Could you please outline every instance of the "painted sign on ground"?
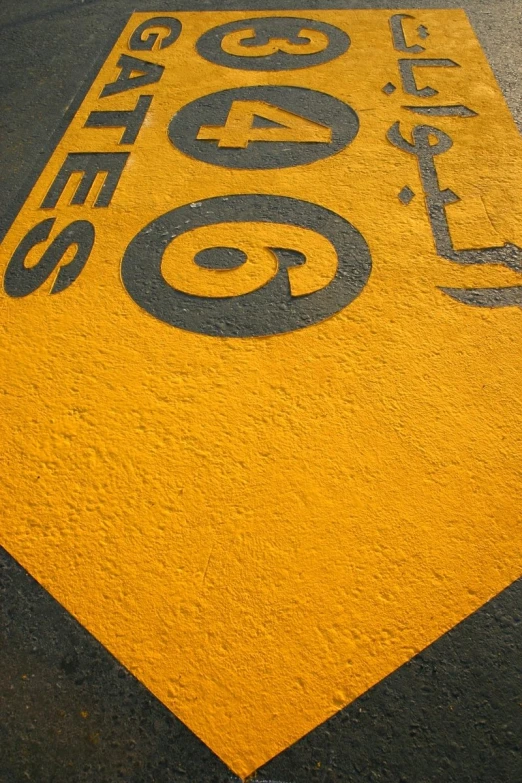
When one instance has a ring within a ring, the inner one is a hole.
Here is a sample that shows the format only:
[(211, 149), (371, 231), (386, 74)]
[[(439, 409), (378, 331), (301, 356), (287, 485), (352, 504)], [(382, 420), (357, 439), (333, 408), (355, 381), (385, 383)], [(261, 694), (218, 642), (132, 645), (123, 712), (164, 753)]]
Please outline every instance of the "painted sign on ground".
[(2, 544), (94, 635), (238, 774), (245, 776), (376, 683), (520, 575), (521, 436), (522, 144), (494, 78), (463, 11), (299, 11), (252, 13), (133, 14), (2, 242), (2, 507)]

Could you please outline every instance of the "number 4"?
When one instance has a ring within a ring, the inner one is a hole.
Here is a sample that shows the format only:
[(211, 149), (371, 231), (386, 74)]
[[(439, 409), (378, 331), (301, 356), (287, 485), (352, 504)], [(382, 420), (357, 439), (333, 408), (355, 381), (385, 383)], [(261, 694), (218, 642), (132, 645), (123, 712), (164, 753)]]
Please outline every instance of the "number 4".
[[(262, 101), (247, 101), (233, 101), (224, 126), (201, 126), (197, 135), (198, 140), (218, 141), (218, 148), (247, 148), (250, 141), (279, 142), (301, 142), (332, 143), (332, 129), (309, 119)], [(259, 117), (276, 124), (276, 127), (254, 127), (254, 117)]]

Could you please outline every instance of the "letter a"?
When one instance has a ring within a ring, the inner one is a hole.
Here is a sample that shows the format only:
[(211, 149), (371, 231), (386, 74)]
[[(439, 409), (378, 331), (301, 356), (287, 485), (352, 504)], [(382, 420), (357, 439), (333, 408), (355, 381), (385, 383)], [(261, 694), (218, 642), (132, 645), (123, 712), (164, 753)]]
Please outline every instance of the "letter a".
[(117, 79), (113, 82), (106, 84), (101, 93), (100, 97), (105, 97), (154, 83), (158, 82), (161, 78), (165, 67), (137, 58), (122, 54), (119, 59), (117, 64), (120, 69), (120, 73)]

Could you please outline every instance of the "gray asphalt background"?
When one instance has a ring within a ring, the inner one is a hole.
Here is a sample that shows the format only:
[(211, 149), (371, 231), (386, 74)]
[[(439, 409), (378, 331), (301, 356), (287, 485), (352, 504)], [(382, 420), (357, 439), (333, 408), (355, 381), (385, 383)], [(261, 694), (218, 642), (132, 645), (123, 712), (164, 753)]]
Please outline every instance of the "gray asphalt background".
[[(231, 783), (237, 780), (212, 753), (133, 678), (5, 552), (0, 551), (0, 783), (114, 783)], [(522, 582), (518, 582), (373, 689), (258, 771), (255, 779), (280, 783), (518, 783), (522, 782)], [(0, 121), (1, 143), (0, 191), (0, 226), (7, 225), (21, 189), (42, 169), (53, 145), (50, 141), (96, 59), (108, 50), (131, 11), (333, 8), (408, 8), (388, 2), (281, 2), (195, 0), (188, 2), (108, 0), (2, 0), (0, 11)], [(522, 123), (522, 0), (474, 0), (439, 3), (417, 0), (413, 8), (465, 7), (521, 130)]]

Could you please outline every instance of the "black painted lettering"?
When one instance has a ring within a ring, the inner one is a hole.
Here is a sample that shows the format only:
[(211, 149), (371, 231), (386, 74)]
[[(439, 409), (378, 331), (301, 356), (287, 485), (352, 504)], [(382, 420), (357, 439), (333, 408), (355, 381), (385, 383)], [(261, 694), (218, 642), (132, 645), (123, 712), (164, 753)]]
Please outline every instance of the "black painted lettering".
[(115, 111), (95, 111), (91, 112), (85, 124), (85, 127), (94, 128), (102, 128), (113, 127), (125, 129), (120, 139), (119, 144), (132, 144), (135, 142), (144, 120), (152, 101), (152, 96), (144, 95), (140, 96), (135, 108), (131, 110)]
[[(158, 39), (160, 39), (159, 50), (165, 49), (172, 45), (178, 38), (181, 32), (182, 27), (180, 22), (176, 19), (169, 17), (156, 17), (145, 21), (138, 26), (132, 35), (129, 42), (129, 50), (136, 51), (142, 50), (151, 51), (154, 47)], [(167, 35), (163, 37), (157, 31), (158, 27), (167, 31)]]
[[(390, 20), (390, 24), (394, 46), (394, 48), (398, 51), (406, 53), (421, 53), (425, 51), (425, 47), (418, 44), (408, 45), (406, 39), (403, 24), (403, 19), (413, 20), (416, 18), (408, 14), (403, 13), (393, 14)], [(418, 34), (420, 35), (421, 28), (418, 28)]]
[(104, 182), (94, 204), (95, 207), (107, 207), (110, 203), (130, 153), (123, 152), (119, 153), (70, 153), (67, 157), (58, 174), (51, 186), (41, 206), (45, 209), (55, 208), (72, 174), (76, 172), (81, 172), (83, 176), (70, 203), (74, 205), (84, 205), (87, 197), (94, 183), (97, 174), (102, 172), (106, 174)]
[(406, 93), (418, 97), (426, 98), (438, 95), (438, 91), (430, 86), (419, 88), (416, 81), (414, 69), (419, 67), (428, 68), (447, 68), (460, 67), (459, 64), (450, 59), (426, 59), (413, 58), (409, 59), (398, 59), (399, 67), (403, 88)]
[(117, 79), (113, 82), (106, 84), (101, 93), (100, 97), (105, 97), (117, 94), (158, 82), (161, 78), (165, 67), (137, 58), (122, 54), (117, 62), (120, 69), (120, 73)]
[(25, 261), (32, 248), (48, 239), (56, 218), (48, 218), (32, 228), (22, 240), (16, 249), (7, 267), (4, 278), (4, 289), (7, 295), (14, 298), (24, 297), (36, 291), (50, 276), (57, 267), (69, 248), (76, 245), (76, 251), (73, 259), (59, 270), (50, 293), (55, 294), (65, 290), (76, 280), (82, 271), (90, 255), (95, 240), (95, 228), (90, 222), (83, 220), (71, 223), (59, 233), (45, 251), (37, 264), (29, 267), (25, 267)]

